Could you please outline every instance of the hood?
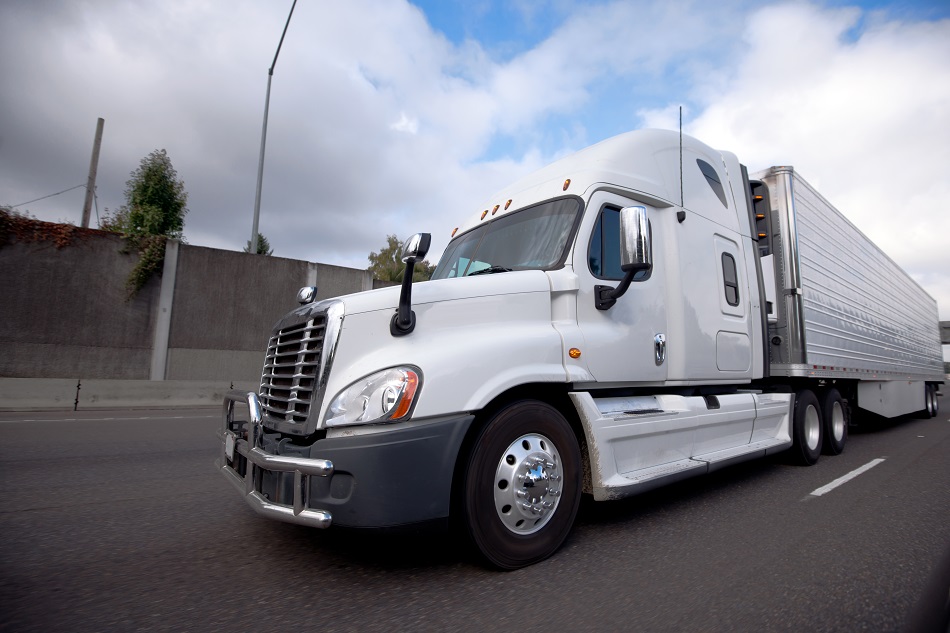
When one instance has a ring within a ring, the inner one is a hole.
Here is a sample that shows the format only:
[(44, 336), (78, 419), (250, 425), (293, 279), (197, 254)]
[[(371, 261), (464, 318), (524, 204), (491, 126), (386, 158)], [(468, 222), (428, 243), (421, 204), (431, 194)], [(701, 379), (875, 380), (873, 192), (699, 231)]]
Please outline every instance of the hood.
[[(461, 299), (549, 291), (550, 285), (546, 273), (539, 270), (525, 270), (428, 281), (415, 283), (412, 287), (412, 306), (417, 306)], [(345, 304), (345, 315), (353, 315), (380, 310), (395, 311), (398, 305), (401, 287), (394, 286), (340, 297), (337, 299)]]

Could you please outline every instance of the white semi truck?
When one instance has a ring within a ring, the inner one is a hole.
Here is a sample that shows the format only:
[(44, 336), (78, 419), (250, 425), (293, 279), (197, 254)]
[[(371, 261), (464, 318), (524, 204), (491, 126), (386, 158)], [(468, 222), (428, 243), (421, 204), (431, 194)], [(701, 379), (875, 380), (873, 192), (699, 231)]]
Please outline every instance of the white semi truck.
[[(267, 349), (259, 393), (232, 392), (225, 400), (220, 469), (263, 516), (315, 527), (394, 528), (443, 524), (455, 517), (488, 562), (507, 570), (532, 564), (556, 552), (571, 530), (583, 492), (598, 500), (615, 499), (782, 450), (804, 465), (844, 450), (852, 414), (863, 409), (888, 418), (919, 411), (936, 416), (943, 368), (936, 302), (790, 167), (775, 167), (750, 175), (735, 156), (674, 132), (642, 129), (612, 138), (549, 165), (497, 194), (456, 229), (430, 281), (411, 285), (412, 267), (428, 250), (429, 235), (417, 234), (406, 242), (404, 285), (314, 302), (315, 288), (301, 289), (299, 307), (276, 323)], [(248, 415), (235, 414), (236, 403), (247, 403)]]

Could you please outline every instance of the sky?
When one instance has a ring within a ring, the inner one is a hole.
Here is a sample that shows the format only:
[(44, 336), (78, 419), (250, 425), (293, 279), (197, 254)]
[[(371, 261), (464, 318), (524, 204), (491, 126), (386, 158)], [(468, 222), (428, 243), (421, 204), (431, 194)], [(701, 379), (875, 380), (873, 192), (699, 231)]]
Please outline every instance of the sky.
[[(752, 171), (779, 164), (794, 167), (938, 301), (941, 319), (950, 320), (950, 65), (950, 0), (913, 1), (887, 0), (805, 2), (654, 0), (605, 1), (561, 0), (298, 0), (277, 60), (271, 86), (259, 228), (280, 256), (364, 269), (389, 234), (433, 233), (432, 262), (439, 258), (452, 229), (504, 185), (566, 154), (625, 131), (647, 127), (676, 129), (681, 105), (684, 131), (715, 147), (734, 152)], [(184, 237), (192, 244), (240, 251), (250, 239), (268, 74), (293, 0), (4, 0), (0, 6), (0, 203), (44, 220), (79, 223), (97, 118), (105, 119), (92, 223), (124, 204), (125, 183), (143, 157), (165, 148), (189, 195)]]

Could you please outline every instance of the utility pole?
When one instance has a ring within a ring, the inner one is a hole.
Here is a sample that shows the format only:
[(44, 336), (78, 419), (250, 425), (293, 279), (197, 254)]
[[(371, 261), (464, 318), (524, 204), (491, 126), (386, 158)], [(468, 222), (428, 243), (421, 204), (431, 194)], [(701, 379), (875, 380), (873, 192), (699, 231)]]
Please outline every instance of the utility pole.
[(259, 234), (258, 234), (264, 157), (269, 105), (271, 82), (279, 53), (297, 0), (295, 0), (292, 5), (271, 66), (268, 71), (268, 75), (261, 140), (259, 163), (252, 230), (249, 250), (251, 254), (257, 254)]
[(89, 174), (86, 187), (86, 192), (82, 215), (82, 220), (81, 225), (84, 229), (89, 227), (91, 209), (94, 195), (99, 155), (104, 123), (104, 118), (98, 118), (92, 154), (90, 162)]

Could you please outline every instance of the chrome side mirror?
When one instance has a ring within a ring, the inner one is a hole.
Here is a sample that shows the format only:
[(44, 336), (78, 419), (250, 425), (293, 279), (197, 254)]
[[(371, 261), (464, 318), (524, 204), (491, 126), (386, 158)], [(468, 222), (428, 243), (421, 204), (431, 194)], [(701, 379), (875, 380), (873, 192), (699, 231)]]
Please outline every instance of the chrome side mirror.
[(316, 300), (317, 292), (317, 286), (301, 287), (297, 294), (297, 301), (302, 305), (308, 304)]
[(621, 269), (625, 274), (619, 285), (615, 288), (603, 285), (595, 285), (595, 307), (599, 310), (607, 310), (615, 304), (617, 299), (626, 292), (631, 282), (645, 281), (651, 276), (653, 264), (652, 247), (652, 232), (646, 208), (641, 206), (622, 208), (620, 216), (620, 233)]
[(415, 263), (424, 259), (431, 244), (431, 235), (427, 233), (420, 233), (412, 236), (405, 241), (402, 256), (402, 260), (406, 265), (402, 282), (401, 290), (397, 312), (393, 315), (390, 325), (391, 336), (403, 336), (413, 331), (416, 322), (415, 315), (411, 308), (411, 293), (413, 272)]
[(427, 233), (418, 233), (407, 239), (404, 245), (401, 259), (404, 263), (413, 264), (423, 259), (428, 252), (431, 242), (431, 235)]
[(633, 280), (642, 281), (649, 277), (652, 270), (653, 257), (652, 252), (652, 232), (645, 206), (636, 206), (623, 208), (620, 215), (621, 249), (621, 270), (626, 273), (633, 269), (636, 273)]

